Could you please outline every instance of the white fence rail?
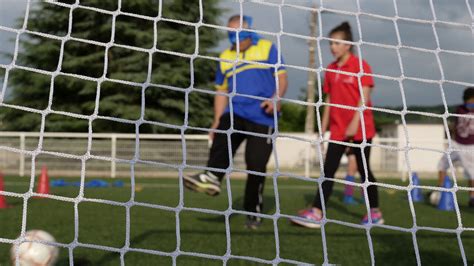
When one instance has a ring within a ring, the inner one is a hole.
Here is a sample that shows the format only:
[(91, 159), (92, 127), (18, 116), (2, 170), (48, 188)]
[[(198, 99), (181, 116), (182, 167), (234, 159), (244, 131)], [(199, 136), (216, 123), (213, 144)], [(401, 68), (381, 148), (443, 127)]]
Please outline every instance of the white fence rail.
[[(177, 175), (176, 167), (184, 162), (183, 147), (186, 148), (186, 165), (205, 167), (207, 163), (209, 144), (207, 135), (186, 135), (183, 142), (180, 135), (162, 135), (140, 134), (138, 143), (139, 147), (137, 152), (135, 134), (92, 134), (90, 154), (94, 157), (86, 161), (85, 168), (86, 177), (102, 178), (107, 177), (125, 177), (130, 176), (131, 166), (127, 161), (135, 158), (152, 163), (137, 163), (134, 170), (137, 177), (155, 177)], [(48, 151), (40, 154), (35, 158), (37, 172), (42, 165), (46, 165), (52, 176), (80, 176), (82, 165), (80, 157), (86, 154), (88, 145), (89, 135), (85, 133), (43, 133), (42, 151)], [(317, 176), (320, 170), (316, 147), (309, 142), (317, 137), (303, 134), (283, 134), (276, 140), (276, 150), (280, 171), (296, 174), (309, 174)], [(31, 152), (38, 149), (39, 133), (21, 132), (0, 132), (0, 171), (8, 175), (29, 176), (31, 172), (32, 161)], [(375, 172), (382, 173), (386, 176), (401, 176), (407, 172), (405, 152), (392, 149), (403, 147), (403, 143), (397, 139), (391, 138), (376, 138), (373, 143), (381, 146), (372, 148), (371, 165)], [(424, 139), (416, 143), (423, 148), (418, 151), (413, 151), (415, 155), (410, 157), (410, 165), (414, 171), (431, 172), (436, 171), (436, 164), (441, 155), (441, 152), (428, 152), (423, 149), (434, 149), (442, 150), (444, 146), (444, 140), (428, 140)], [(234, 159), (234, 167), (238, 169), (245, 169), (243, 151), (241, 147)], [(275, 161), (273, 155), (268, 165), (270, 171), (275, 169)]]

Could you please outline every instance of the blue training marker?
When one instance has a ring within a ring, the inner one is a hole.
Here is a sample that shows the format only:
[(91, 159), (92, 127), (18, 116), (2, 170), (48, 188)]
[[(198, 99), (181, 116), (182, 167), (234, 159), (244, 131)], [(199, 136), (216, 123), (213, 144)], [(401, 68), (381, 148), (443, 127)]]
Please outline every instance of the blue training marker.
[[(438, 209), (444, 211), (453, 211), (454, 209), (454, 198), (452, 192), (442, 191), (440, 200), (438, 204)], [(451, 180), (450, 180), (449, 176), (446, 176), (443, 183), (443, 188), (451, 188), (452, 186)]]
[[(415, 202), (422, 202), (423, 200), (423, 196), (421, 188), (417, 187), (416, 187), (412, 189), (410, 193), (411, 193), (412, 201)], [(418, 176), (416, 172), (414, 172), (412, 178), (413, 185), (418, 186), (420, 185), (420, 181)]]

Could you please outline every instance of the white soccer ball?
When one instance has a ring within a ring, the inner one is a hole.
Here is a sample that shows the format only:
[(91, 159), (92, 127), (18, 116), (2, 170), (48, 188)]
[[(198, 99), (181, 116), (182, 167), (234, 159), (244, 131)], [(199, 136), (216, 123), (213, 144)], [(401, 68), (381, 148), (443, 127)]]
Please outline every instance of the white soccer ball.
[(438, 206), (441, 196), (441, 192), (439, 191), (434, 191), (430, 194), (429, 199), (429, 201), (431, 205)]
[[(11, 258), (13, 265), (16, 265), (17, 251), (19, 260), (18, 261), (19, 265), (24, 266), (51, 266), (55, 264), (58, 257), (59, 251), (57, 247), (49, 245), (39, 243), (35, 242), (25, 242), (19, 245), (13, 245), (11, 249)], [(25, 236), (26, 240), (35, 241), (42, 241), (55, 242), (54, 237), (50, 234), (44, 231), (38, 230), (33, 230), (26, 232)]]

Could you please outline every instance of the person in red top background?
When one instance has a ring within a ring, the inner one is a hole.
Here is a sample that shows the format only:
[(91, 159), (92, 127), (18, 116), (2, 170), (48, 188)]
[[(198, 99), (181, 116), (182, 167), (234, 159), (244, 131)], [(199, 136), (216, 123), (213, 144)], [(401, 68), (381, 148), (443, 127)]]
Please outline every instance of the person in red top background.
[[(332, 30), (329, 35), (332, 40), (330, 44), (331, 52), (336, 60), (326, 68), (331, 71), (326, 71), (323, 88), (327, 101), (332, 106), (326, 105), (322, 120), (322, 135), (329, 129), (332, 141), (349, 142), (355, 144), (361, 144), (365, 138), (367, 143), (371, 143), (375, 133), (375, 126), (372, 110), (363, 111), (363, 125), (360, 112), (348, 108), (355, 108), (362, 105), (361, 93), (363, 94), (365, 106), (372, 107), (370, 96), (374, 86), (373, 76), (363, 75), (372, 73), (370, 66), (365, 61), (360, 59), (353, 54), (353, 46), (348, 43), (336, 41), (341, 40), (353, 42), (351, 27), (348, 22), (344, 22)], [(317, 192), (312, 207), (299, 212), (299, 219), (290, 219), (295, 224), (310, 228), (319, 228), (323, 214), (321, 198), (326, 206), (333, 189), (334, 182), (330, 180), (322, 183), (322, 191)], [(328, 146), (324, 166), (324, 173), (327, 179), (333, 179), (347, 146), (331, 142)], [(353, 147), (353, 151), (356, 157), (358, 169), (363, 182), (367, 179), (371, 182), (377, 182), (370, 168), (370, 146), (365, 146), (363, 159), (361, 148)], [(384, 221), (379, 206), (377, 186), (373, 185), (367, 187), (372, 223), (383, 225)], [(362, 220), (362, 224), (368, 224), (368, 217), (366, 214)], [(352, 75), (338, 72), (337, 71), (353, 73)], [(340, 105), (345, 107), (337, 107), (332, 105)], [(366, 168), (363, 163), (364, 158), (366, 162)], [(363, 73), (359, 78), (358, 73)], [(367, 167), (367, 175), (365, 171)]]

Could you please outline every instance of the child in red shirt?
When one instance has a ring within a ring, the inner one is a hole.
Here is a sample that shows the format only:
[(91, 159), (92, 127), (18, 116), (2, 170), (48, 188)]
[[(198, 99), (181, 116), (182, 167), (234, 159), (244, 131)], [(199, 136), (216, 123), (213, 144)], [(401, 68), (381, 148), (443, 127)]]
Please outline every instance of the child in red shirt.
[[(372, 73), (370, 67), (365, 61), (361, 60), (352, 53), (353, 48), (351, 44), (335, 41), (331, 41), (330, 45), (331, 51), (336, 60), (327, 67), (328, 70), (347, 72), (355, 74), (338, 73), (331, 71), (326, 71), (323, 89), (327, 96), (326, 101), (331, 104), (352, 107), (358, 107), (362, 105), (361, 90), (363, 94), (365, 106), (371, 107), (370, 93), (375, 85), (372, 76), (362, 75)], [(363, 125), (359, 111), (333, 106), (326, 105), (322, 121), (322, 135), (329, 128), (332, 141), (350, 142), (354, 144), (361, 144), (364, 139), (362, 124), (364, 127), (366, 143), (371, 143), (375, 133), (375, 126), (372, 110), (363, 111)], [(322, 185), (322, 198), (319, 190), (316, 196), (312, 208), (300, 211), (299, 218), (306, 219), (290, 219), (293, 223), (310, 228), (319, 228), (322, 217), (322, 199), (326, 206), (333, 189), (334, 181), (324, 181)], [(331, 142), (328, 147), (324, 165), (324, 173), (327, 179), (332, 179), (339, 166), (340, 160), (347, 147), (343, 145)], [(370, 182), (376, 182), (370, 167), (370, 146), (365, 146), (364, 151), (364, 156), (362, 156), (362, 149), (357, 147), (352, 148), (357, 159), (357, 164), (363, 183), (367, 177)], [(377, 186), (373, 185), (367, 187), (372, 223), (379, 224), (384, 223), (379, 207)], [(345, 22), (330, 31), (330, 39), (353, 42), (350, 25)], [(362, 224), (368, 224), (368, 215), (362, 219)], [(358, 73), (363, 73), (359, 79)], [(366, 166), (362, 163), (366, 160)]]

